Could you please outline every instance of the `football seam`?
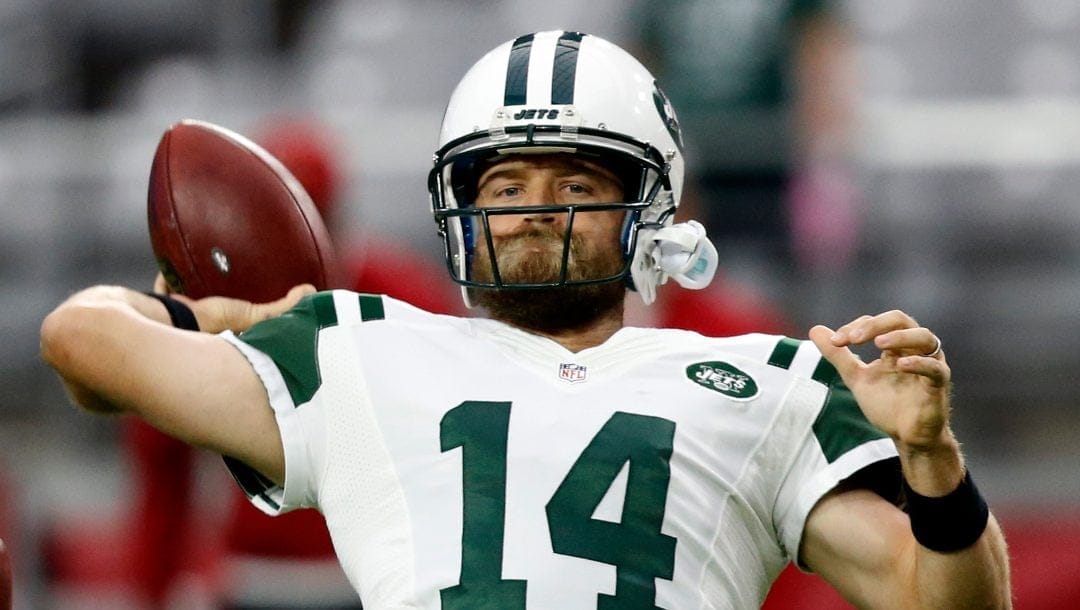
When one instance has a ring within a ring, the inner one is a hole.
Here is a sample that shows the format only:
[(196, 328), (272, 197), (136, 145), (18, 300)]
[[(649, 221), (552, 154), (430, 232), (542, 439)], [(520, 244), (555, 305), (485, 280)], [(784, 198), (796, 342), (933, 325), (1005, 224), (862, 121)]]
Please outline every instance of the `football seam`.
[[(191, 251), (191, 245), (183, 228), (176, 204), (176, 199), (174, 195), (171, 164), (173, 137), (172, 128), (170, 128), (169, 139), (165, 152), (166, 156), (165, 162), (167, 186), (170, 212), (176, 224), (177, 233), (180, 237), (183, 252), (187, 260), (188, 267), (192, 272), (198, 283), (199, 292), (204, 293), (208, 292), (207, 285)], [(191, 292), (191, 286), (182, 286), (187, 292)], [(202, 296), (211, 296), (205, 294)]]

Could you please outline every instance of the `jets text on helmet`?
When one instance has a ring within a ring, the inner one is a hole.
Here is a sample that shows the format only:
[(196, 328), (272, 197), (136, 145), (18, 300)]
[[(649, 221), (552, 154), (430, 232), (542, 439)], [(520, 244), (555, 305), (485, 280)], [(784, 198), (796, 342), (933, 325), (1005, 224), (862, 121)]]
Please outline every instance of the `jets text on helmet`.
[(513, 115), (513, 120), (554, 119), (559, 116), (559, 109), (538, 108), (540, 109), (522, 109)]

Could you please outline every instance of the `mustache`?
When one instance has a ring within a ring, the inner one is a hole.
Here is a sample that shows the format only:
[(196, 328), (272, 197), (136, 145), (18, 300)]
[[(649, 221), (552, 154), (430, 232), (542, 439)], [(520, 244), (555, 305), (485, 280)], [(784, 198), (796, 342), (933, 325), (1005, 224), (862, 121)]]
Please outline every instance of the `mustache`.
[[(545, 225), (533, 227), (526, 227), (509, 234), (498, 236), (492, 236), (492, 243), (495, 249), (496, 256), (501, 262), (505, 257), (518, 255), (527, 250), (539, 249), (541, 251), (553, 253), (562, 252), (566, 237), (565, 230)], [(583, 245), (579, 236), (571, 235), (568, 246), (571, 258), (575, 258)], [(479, 249), (486, 252), (488, 248), (486, 243), (481, 243)]]
[(550, 241), (556, 241), (560, 244), (564, 242), (567, 231), (550, 225), (537, 225), (523, 228), (507, 235), (497, 237), (492, 240), (497, 244), (504, 245), (519, 242), (529, 239), (538, 239)]

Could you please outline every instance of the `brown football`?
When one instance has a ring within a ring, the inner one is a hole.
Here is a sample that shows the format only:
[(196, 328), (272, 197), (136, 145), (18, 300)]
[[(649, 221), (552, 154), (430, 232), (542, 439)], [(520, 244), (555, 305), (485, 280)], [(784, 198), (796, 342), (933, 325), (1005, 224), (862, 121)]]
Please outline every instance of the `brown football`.
[(310, 197), (289, 171), (276, 159), (249, 139), (224, 128), (204, 121), (185, 120), (171, 126), (161, 138), (154, 157), (149, 180), (148, 217), (151, 245), (159, 266), (171, 290), (193, 298), (224, 296), (260, 302), (281, 298), (295, 284), (310, 283), (320, 290), (336, 287), (337, 265), (331, 238)]

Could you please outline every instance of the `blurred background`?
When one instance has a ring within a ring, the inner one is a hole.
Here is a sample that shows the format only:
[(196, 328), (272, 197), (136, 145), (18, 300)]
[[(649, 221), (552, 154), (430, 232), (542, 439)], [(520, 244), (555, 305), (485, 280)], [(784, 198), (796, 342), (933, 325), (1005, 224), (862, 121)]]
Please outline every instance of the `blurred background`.
[[(655, 71), (679, 112), (687, 141), (688, 171), (701, 178), (688, 187), (686, 210), (706, 219), (722, 253), (723, 286), (774, 312), (791, 334), (802, 337), (812, 323), (839, 324), (861, 314), (902, 307), (942, 336), (956, 380), (954, 424), (980, 486), (1003, 522), (1012, 547), (1017, 608), (1080, 608), (1080, 316), (1080, 4), (1070, 0), (856, 0), (837, 2), (550, 0), (386, 0), (307, 2), (245, 0), (0, 0), (0, 467), (0, 535), (15, 554), (16, 608), (138, 608), (123, 586), (123, 521), (130, 512), (133, 476), (115, 422), (75, 411), (38, 355), (37, 328), (48, 311), (76, 289), (99, 282), (150, 288), (156, 270), (147, 237), (145, 202), (150, 161), (163, 130), (183, 117), (209, 120), (253, 137), (285, 124), (306, 126), (331, 148), (336, 202), (332, 227), (340, 247), (374, 265), (390, 260), (392, 248), (407, 248), (427, 265), (442, 264), (424, 187), (444, 102), (467, 67), (491, 47), (525, 32), (559, 28), (597, 33), (634, 51)], [(209, 607), (207, 585), (192, 578), (172, 607)], [(196, 501), (211, 530), (224, 501), (215, 492)], [(199, 477), (227, 479), (217, 460), (203, 455)]]

